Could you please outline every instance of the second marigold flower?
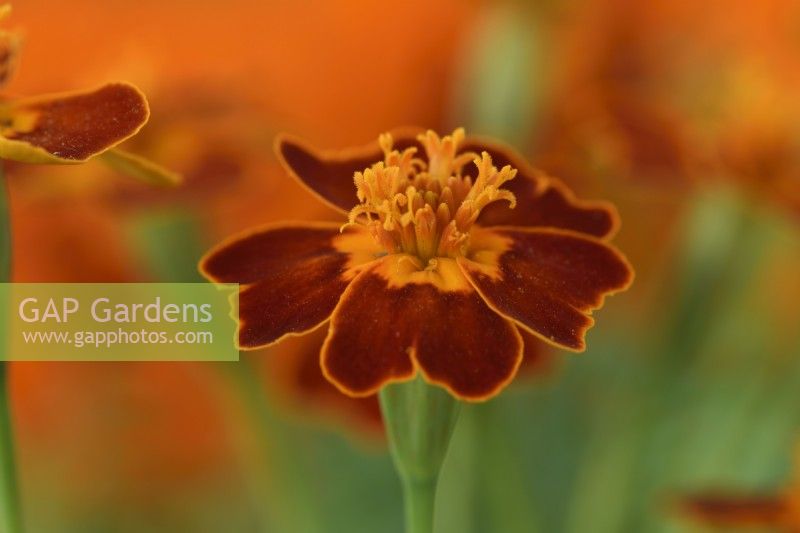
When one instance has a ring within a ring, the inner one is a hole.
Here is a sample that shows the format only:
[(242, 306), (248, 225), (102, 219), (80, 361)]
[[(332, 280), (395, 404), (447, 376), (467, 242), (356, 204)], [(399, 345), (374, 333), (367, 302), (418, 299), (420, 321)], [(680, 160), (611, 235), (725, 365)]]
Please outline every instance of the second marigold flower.
[(571, 351), (585, 350), (585, 333), (592, 325), (591, 311), (600, 307), (606, 295), (628, 288), (634, 273), (626, 260), (608, 241), (619, 225), (616, 211), (609, 203), (577, 201), (563, 183), (537, 172), (515, 153), (493, 142), (465, 136), (462, 129), (441, 138), (432, 131), (404, 130), (382, 135), (377, 143), (347, 151), (321, 153), (294, 138), (280, 137), (275, 146), (286, 169), (328, 204), (348, 214), (348, 223), (286, 223), (267, 226), (222, 243), (201, 261), (201, 271), (212, 281), (241, 284), (238, 342), (242, 349), (259, 348), (330, 323), (321, 352), (322, 373), (343, 392), (353, 396), (371, 395), (388, 383), (411, 380), (418, 374), (464, 400), (477, 401), (493, 396), (512, 380), (523, 359), (523, 344), (543, 341)]

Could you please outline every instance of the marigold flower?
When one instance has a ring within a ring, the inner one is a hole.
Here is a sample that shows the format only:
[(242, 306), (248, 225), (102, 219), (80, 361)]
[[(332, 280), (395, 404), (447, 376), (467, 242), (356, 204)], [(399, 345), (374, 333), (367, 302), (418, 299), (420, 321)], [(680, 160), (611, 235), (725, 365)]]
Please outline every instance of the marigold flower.
[(800, 452), (795, 457), (795, 472), (789, 484), (772, 492), (710, 491), (688, 495), (678, 500), (678, 510), (700, 523), (722, 528), (743, 528), (747, 527), (764, 528), (772, 528), (782, 531), (800, 531)]
[(585, 349), (584, 333), (593, 325), (592, 310), (600, 308), (606, 295), (628, 288), (634, 274), (625, 257), (607, 242), (619, 225), (615, 209), (607, 203), (578, 201), (562, 183), (532, 169), (517, 154), (491, 141), (466, 136), (462, 128), (445, 137), (408, 129), (380, 135), (379, 142), (342, 152), (318, 152), (303, 142), (285, 135), (278, 138), (275, 149), (288, 171), (322, 200), (349, 215), (347, 223), (286, 223), (267, 226), (224, 242), (201, 260), (200, 271), (214, 282), (240, 282), (238, 345), (247, 350), (272, 344), (290, 335), (302, 335), (329, 321), (328, 333), (321, 351), (322, 373), (343, 392), (352, 396), (370, 396), (388, 383), (412, 380), (418, 373), (462, 400), (480, 401), (493, 396), (512, 380), (523, 358), (523, 338), (537, 337), (560, 348), (578, 352)]
[(554, 71), (556, 89), (542, 119), (542, 132), (534, 152), (543, 168), (567, 179), (590, 183), (600, 175), (628, 178), (662, 180), (666, 183), (685, 182), (695, 170), (697, 157), (687, 120), (663, 94), (674, 96), (673, 82), (667, 75), (673, 48), (660, 43), (665, 28), (675, 19), (673, 2), (651, 2), (646, 5), (630, 0), (587, 1), (583, 8), (570, 14), (570, 21), (555, 32), (556, 45), (562, 52), (563, 59)]
[[(150, 113), (146, 98), (136, 87), (127, 83), (118, 82), (107, 84), (93, 90), (16, 99), (0, 98), (0, 158), (27, 163), (78, 164), (100, 155), (107, 164), (120, 171), (150, 182), (171, 184), (179, 180), (178, 176), (145, 159), (114, 148), (119, 144), (136, 134), (148, 120)], [(15, 33), (0, 29), (0, 89), (6, 84), (15, 69), (21, 40)], [(0, 21), (10, 13), (10, 4), (0, 6)]]
[(800, 530), (800, 500), (797, 493), (787, 492), (770, 495), (749, 495), (717, 494), (699, 495), (689, 498), (682, 502), (683, 510), (698, 521), (716, 527), (762, 527), (781, 528), (779, 530), (796, 531)]

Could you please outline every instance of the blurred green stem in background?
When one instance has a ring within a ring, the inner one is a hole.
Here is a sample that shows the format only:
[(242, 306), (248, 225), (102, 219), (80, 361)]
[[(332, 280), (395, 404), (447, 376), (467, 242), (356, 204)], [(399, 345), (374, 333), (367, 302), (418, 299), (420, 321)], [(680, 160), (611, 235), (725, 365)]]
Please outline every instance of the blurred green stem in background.
[[(729, 315), (741, 305), (741, 297), (747, 293), (767, 255), (771, 223), (756, 210), (738, 190), (723, 185), (698, 189), (686, 206), (674, 277), (662, 284), (670, 290), (660, 301), (665, 302), (661, 329), (650, 343), (657, 351), (652, 362), (641, 376), (644, 392), (639, 407), (642, 424), (639, 465), (630, 484), (630, 508), (625, 530), (659, 531), (661, 517), (648, 510), (667, 487), (684, 485), (703, 469), (713, 473), (713, 466), (724, 462), (734, 445), (730, 443), (720, 449), (725, 432), (748, 434), (748, 406), (756, 404), (759, 379), (766, 370), (766, 354), (750, 359), (756, 365), (748, 369), (745, 346), (758, 335), (754, 324), (745, 325), (746, 334), (720, 350), (711, 344), (720, 328), (730, 327)], [(765, 341), (751, 348), (753, 354), (770, 352)], [(738, 367), (746, 380), (729, 382)], [(707, 411), (706, 423), (697, 423), (694, 418)], [(722, 337), (735, 339), (739, 331), (726, 331)], [(714, 427), (702, 433), (692, 428), (697, 427)], [(757, 450), (751, 449), (747, 455), (760, 455)], [(717, 368), (715, 372), (706, 374), (708, 368)]]
[[(16, 471), (15, 458), (8, 385), (8, 367), (6, 361), (0, 361), (0, 506), (0, 533), (18, 533), (22, 530), (19, 508)], [(11, 236), (10, 213), (8, 198), (8, 185), (4, 177), (2, 166), (0, 166), (0, 218), (0, 282), (5, 283), (10, 282), (11, 276)], [(0, 342), (5, 343), (5, 339)]]
[(468, 44), (460, 55), (462, 62), (458, 67), (457, 79), (453, 89), (452, 126), (465, 126), (468, 133), (494, 136), (518, 147), (525, 146), (537, 124), (538, 106), (546, 83), (543, 79), (546, 75), (543, 63), (540, 29), (532, 13), (513, 2), (499, 2), (485, 6)]
[[(244, 356), (239, 362), (216, 365), (232, 385), (248, 419), (245, 425), (253, 430), (237, 436), (245, 464), (244, 473), (252, 499), (254, 525), (258, 531), (302, 531), (306, 533), (323, 531), (318, 515), (310, 501), (308, 480), (311, 476), (299, 456), (297, 439), (288, 426), (282, 424), (267, 396), (267, 392), (253, 361)], [(203, 281), (196, 267), (207, 245), (200, 238), (204, 230), (198, 217), (188, 209), (175, 207), (169, 209), (141, 214), (134, 220), (129, 232), (130, 238), (146, 259), (150, 274), (159, 281), (183, 282)]]
[(21, 532), (18, 498), (14, 446), (8, 386), (8, 366), (6, 361), (1, 361), (0, 366), (0, 473), (2, 486), (0, 488), (0, 505), (2, 505), (2, 512), (0, 516), (1, 532), (6, 533), (17, 533)]
[(406, 528), (406, 533), (432, 533), (433, 523), (436, 489), (441, 469), (459, 413), (460, 403), (445, 390), (427, 383), (420, 376), (413, 381), (385, 386), (380, 393), (380, 402), (392, 456), (402, 484), (404, 497)]
[(244, 356), (239, 362), (221, 365), (228, 370), (245, 409), (245, 415), (250, 418), (255, 442), (244, 452), (249, 465), (255, 465), (249, 481), (257, 498), (254, 504), (259, 507), (261, 531), (294, 531), (313, 532), (324, 531), (321, 518), (318, 514), (310, 493), (312, 485), (309, 481), (313, 473), (309, 471), (302, 457), (302, 444), (290, 427), (282, 423), (269, 399), (263, 382), (252, 358)]
[(203, 231), (196, 215), (189, 209), (176, 207), (171, 209), (142, 213), (135, 217), (128, 231), (128, 238), (145, 259), (148, 273), (155, 280), (162, 282), (180, 282), (184, 283), (204, 281), (197, 269), (198, 262), (204, 251), (205, 244), (200, 237)]

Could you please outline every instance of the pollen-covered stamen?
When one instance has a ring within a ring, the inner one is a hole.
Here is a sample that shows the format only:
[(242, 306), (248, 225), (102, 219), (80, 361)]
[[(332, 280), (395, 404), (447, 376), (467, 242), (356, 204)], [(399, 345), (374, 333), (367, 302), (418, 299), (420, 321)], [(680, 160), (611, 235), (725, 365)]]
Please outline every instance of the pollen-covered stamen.
[(465, 131), (462, 127), (454, 131), (452, 135), (441, 138), (430, 129), (424, 134), (418, 136), (418, 140), (424, 145), (428, 160), (428, 174), (432, 177), (443, 180), (460, 171), (461, 168), (473, 158), (475, 154), (471, 152), (457, 155), (458, 145), (462, 143), (465, 137)]
[(483, 208), (494, 201), (505, 200), (509, 202), (509, 207), (513, 209), (516, 205), (516, 198), (511, 191), (501, 188), (503, 184), (512, 179), (516, 176), (517, 170), (507, 165), (499, 171), (492, 164), (491, 157), (484, 151), (481, 158), (473, 160), (479, 171), (478, 177), (468, 192), (455, 215), (456, 224), (459, 230), (466, 231), (475, 221)]
[[(427, 160), (417, 157), (417, 149), (413, 147), (400, 151), (394, 149), (391, 135), (387, 133), (379, 136), (379, 143), (384, 153), (384, 160), (354, 175), (359, 205), (352, 209), (349, 216), (349, 224), (363, 224), (368, 226), (374, 238), (389, 253), (405, 253), (416, 255), (426, 264), (436, 257), (456, 257), (465, 254), (468, 247), (470, 230), (484, 207), (497, 200), (507, 200), (513, 209), (516, 202), (515, 195), (501, 186), (515, 177), (517, 171), (507, 165), (499, 170), (494, 166), (488, 153), (457, 152), (465, 137), (464, 129), (459, 128), (450, 135), (441, 138), (430, 130), (417, 138), (424, 148)], [(479, 170), (474, 180), (463, 172), (464, 165), (473, 162)]]

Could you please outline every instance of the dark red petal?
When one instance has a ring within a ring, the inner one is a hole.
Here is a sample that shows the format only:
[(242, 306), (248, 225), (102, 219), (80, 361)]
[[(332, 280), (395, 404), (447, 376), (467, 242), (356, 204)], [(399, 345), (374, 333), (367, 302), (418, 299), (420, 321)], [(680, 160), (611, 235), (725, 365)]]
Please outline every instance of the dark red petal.
[(427, 380), (444, 387), (457, 397), (474, 402), (493, 396), (512, 380), (522, 360), (522, 340), (513, 324), (490, 310), (460, 273), (453, 260), (440, 258), (437, 272), (421, 271), (405, 256), (389, 256), (360, 274), (346, 291), (332, 316), (330, 330), (322, 352), (323, 370), (328, 378), (346, 393), (358, 396), (374, 393), (387, 383), (412, 379), (418, 367)]
[[(376, 140), (362, 146), (339, 150), (317, 150), (304, 141), (295, 137), (283, 134), (276, 139), (275, 150), (278, 157), (287, 172), (323, 201), (338, 210), (349, 212), (358, 202), (353, 178), (355, 172), (363, 170), (384, 159), (384, 155)], [(397, 128), (391, 132), (394, 138), (394, 146), (398, 151), (415, 145), (424, 154), (421, 146), (416, 139), (416, 135), (422, 132), (421, 128)]]
[(585, 333), (593, 325), (592, 310), (601, 307), (605, 296), (626, 289), (633, 280), (633, 272), (626, 259), (614, 248), (603, 241), (577, 233), (551, 228), (494, 228), (473, 231), (470, 258), (459, 258), (459, 266), (491, 307), (543, 339), (560, 347), (575, 351), (585, 350)]
[(532, 168), (525, 159), (508, 147), (489, 140), (469, 137), (463, 145), (461, 151), (489, 152), (495, 165), (499, 168), (509, 164), (518, 170), (517, 177), (509, 182), (504, 187), (513, 192), (517, 199), (517, 206), (512, 210), (503, 202), (491, 204), (483, 210), (478, 221), (482, 226), (511, 226), (552, 227), (571, 230), (602, 238), (610, 238), (619, 229), (619, 217), (615, 207), (608, 202), (578, 200), (567, 186), (560, 181)]
[(47, 96), (15, 101), (3, 112), (11, 125), (4, 128), (0, 140), (0, 156), (7, 159), (36, 163), (82, 162), (116, 145), (135, 134), (149, 119), (149, 110), (145, 96), (136, 88), (128, 84), (114, 83), (89, 92)]
[(786, 498), (776, 496), (738, 497), (730, 497), (709, 495), (695, 497), (684, 500), (681, 505), (683, 510), (702, 522), (715, 526), (743, 527), (748, 526), (781, 526), (788, 525), (787, 520), (791, 513), (791, 505)]
[(301, 334), (317, 327), (329, 317), (344, 290), (359, 270), (360, 266), (373, 260), (380, 251), (366, 231), (357, 226), (340, 233), (338, 224), (317, 223), (300, 225), (273, 225), (235, 238), (218, 246), (201, 260), (200, 271), (213, 282), (240, 283), (238, 341), (243, 349), (252, 349), (276, 342), (286, 335)]

